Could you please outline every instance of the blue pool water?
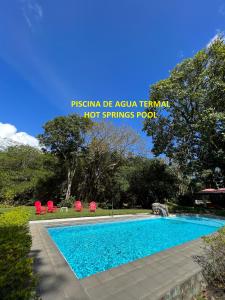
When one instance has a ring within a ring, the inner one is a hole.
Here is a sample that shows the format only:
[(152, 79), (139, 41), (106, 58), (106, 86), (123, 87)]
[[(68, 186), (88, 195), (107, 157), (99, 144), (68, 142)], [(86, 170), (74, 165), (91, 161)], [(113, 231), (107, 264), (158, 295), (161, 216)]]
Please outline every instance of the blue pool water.
[(77, 277), (80, 279), (138, 259), (184, 243), (214, 232), (219, 228), (225, 225), (225, 221), (215, 219), (192, 217), (169, 217), (167, 218), (159, 218), (143, 220), (98, 224), (48, 228), (48, 232), (62, 254)]

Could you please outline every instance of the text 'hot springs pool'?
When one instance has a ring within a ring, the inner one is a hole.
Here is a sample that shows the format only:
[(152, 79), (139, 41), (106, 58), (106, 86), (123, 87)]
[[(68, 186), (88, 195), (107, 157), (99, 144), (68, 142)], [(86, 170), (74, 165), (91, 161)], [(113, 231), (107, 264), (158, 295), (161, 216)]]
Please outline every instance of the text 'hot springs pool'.
[(216, 219), (195, 217), (170, 217), (166, 218), (156, 218), (144, 220), (128, 221), (108, 223), (103, 223), (87, 225), (80, 225), (61, 227), (48, 228), (48, 232), (62, 254), (77, 277), (79, 279), (119, 266), (161, 251), (184, 243), (212, 233), (216, 231), (221, 227), (225, 225), (225, 221)]

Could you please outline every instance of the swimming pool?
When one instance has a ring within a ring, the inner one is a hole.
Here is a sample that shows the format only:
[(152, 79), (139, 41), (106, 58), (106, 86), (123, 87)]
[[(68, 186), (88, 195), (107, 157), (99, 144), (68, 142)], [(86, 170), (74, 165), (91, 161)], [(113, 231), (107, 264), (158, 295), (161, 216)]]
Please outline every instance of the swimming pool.
[(119, 266), (161, 251), (184, 243), (212, 233), (225, 225), (225, 221), (218, 219), (191, 217), (176, 217), (160, 218), (126, 221), (119, 222), (69, 226), (48, 228), (48, 232), (54, 242), (77, 277), (79, 279)]

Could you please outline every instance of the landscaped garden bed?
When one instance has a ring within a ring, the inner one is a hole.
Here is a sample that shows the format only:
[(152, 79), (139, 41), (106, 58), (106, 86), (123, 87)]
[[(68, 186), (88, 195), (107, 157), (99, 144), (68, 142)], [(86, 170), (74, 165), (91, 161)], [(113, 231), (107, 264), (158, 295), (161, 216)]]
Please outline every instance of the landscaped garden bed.
[(28, 300), (35, 299), (35, 278), (33, 274), (33, 260), (29, 257), (31, 246), (31, 238), (29, 231), (28, 223), (30, 216), (30, 210), (26, 208), (16, 208), (14, 209), (9, 209), (0, 215), (0, 288), (0, 299), (9, 300)]

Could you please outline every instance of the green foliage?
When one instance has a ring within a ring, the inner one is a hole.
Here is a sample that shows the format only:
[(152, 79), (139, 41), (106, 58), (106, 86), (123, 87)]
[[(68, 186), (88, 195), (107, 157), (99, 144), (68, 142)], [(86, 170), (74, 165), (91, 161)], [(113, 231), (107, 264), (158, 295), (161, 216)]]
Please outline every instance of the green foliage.
[(72, 208), (74, 204), (75, 200), (76, 202), (76, 197), (74, 196), (70, 196), (68, 199), (64, 198), (60, 203), (60, 207), (65, 207)]
[(168, 167), (163, 160), (159, 159), (148, 160), (146, 159), (143, 163), (138, 165), (134, 173), (132, 174), (130, 182), (130, 191), (136, 198), (136, 204), (140, 205), (144, 208), (151, 208), (151, 204), (154, 202), (159, 202), (164, 203), (164, 202), (177, 196), (178, 190), (178, 184), (179, 182), (176, 174), (172, 167)]
[(91, 128), (92, 124), (91, 120), (79, 116), (75, 114), (70, 115), (58, 117), (50, 121), (49, 121), (43, 126), (44, 130), (44, 133), (39, 135), (38, 137), (42, 145), (46, 147), (44, 150), (53, 154), (57, 156), (61, 162), (61, 166), (65, 169), (67, 174), (66, 183), (66, 199), (70, 198), (71, 192), (72, 184), (77, 166), (78, 166), (79, 158), (82, 157), (86, 149), (86, 135), (87, 131)]
[(118, 195), (115, 195), (116, 191), (114, 176), (119, 168), (125, 164), (128, 157), (138, 149), (140, 145), (140, 137), (130, 128), (124, 126), (119, 128), (114, 126), (110, 123), (98, 123), (93, 125), (90, 135), (88, 146), (84, 157), (79, 162), (80, 164), (74, 177), (78, 187), (77, 191), (80, 198), (86, 200), (86, 201), (95, 200), (99, 202), (104, 202), (108, 206), (107, 202), (112, 202), (112, 197), (114, 198)]
[(28, 257), (31, 245), (31, 238), (29, 234), (28, 223), (30, 215), (29, 211), (25, 208), (16, 208), (0, 215), (0, 299), (5, 300), (30, 300), (34, 295), (35, 281), (32, 270), (32, 259)]
[(10, 147), (5, 151), (0, 153), (0, 198), (3, 202), (12, 204), (16, 202), (23, 203), (23, 201), (28, 199), (34, 195), (37, 189), (40, 182), (44, 182), (48, 180), (54, 175), (53, 170), (55, 159), (47, 155), (43, 155), (40, 150), (27, 146), (17, 146), (15, 147)]
[(104, 207), (112, 207), (112, 201), (115, 208), (142, 206), (149, 208), (153, 201), (163, 201), (168, 198), (172, 198), (177, 192), (177, 180), (176, 171), (161, 160), (152, 160), (138, 156), (137, 152), (141, 145), (138, 135), (127, 127), (119, 128), (105, 123), (94, 124), (76, 115), (55, 118), (44, 125), (44, 133), (38, 137), (45, 146), (43, 152), (27, 146), (13, 147), (0, 153), (0, 202), (9, 205), (21, 204), (32, 205), (37, 198), (43, 202), (52, 198), (57, 206), (62, 198), (61, 206), (71, 207), (75, 199), (73, 195), (85, 202), (95, 201)]
[[(170, 107), (158, 112), (159, 118), (152, 120), (146, 120), (144, 128), (148, 135), (152, 137), (153, 141), (153, 152), (155, 155), (166, 154), (173, 161), (177, 162), (184, 175), (190, 175), (197, 178), (205, 184), (216, 185), (211, 173), (214, 171), (215, 167), (221, 167), (223, 177), (225, 173), (225, 162), (224, 158), (225, 154), (225, 104), (224, 100), (225, 96), (225, 44), (221, 36), (208, 47), (200, 51), (192, 58), (186, 59), (175, 67), (168, 78), (157, 83), (151, 86), (150, 96), (151, 100), (159, 101), (166, 100), (170, 101)], [(200, 176), (204, 171), (204, 176)]]
[(205, 252), (203, 257), (201, 257), (199, 262), (200, 264), (203, 268), (203, 274), (209, 284), (214, 287), (219, 288), (225, 289), (225, 259), (224, 261), (225, 253), (225, 227), (221, 228), (216, 234), (204, 238), (205, 246)]
[(52, 153), (56, 154), (64, 160), (70, 162), (70, 160), (74, 158), (74, 156), (77, 152), (81, 151), (84, 146), (85, 140), (85, 134), (90, 127), (91, 127), (92, 123), (89, 119), (81, 117), (75, 114), (71, 114), (73, 115), (63, 116), (57, 117), (52, 120), (47, 122), (43, 127), (44, 129), (44, 133), (39, 135), (38, 137), (41, 143)]
[(112, 178), (112, 183), (110, 187), (111, 194), (113, 195), (114, 207), (136, 207), (151, 208), (151, 204), (156, 201), (162, 203), (169, 199), (176, 197), (178, 192), (179, 180), (175, 171), (172, 167), (169, 167), (162, 159), (149, 159), (137, 156), (137, 157), (127, 159)]
[(107, 200), (107, 193), (111, 193), (111, 188), (112, 180), (116, 170), (119, 166), (121, 162), (116, 153), (104, 152), (99, 153), (96, 147), (92, 153), (93, 148), (89, 148), (87, 155), (83, 164), (83, 168), (84, 169), (80, 170), (79, 176), (80, 180), (78, 184), (78, 194), (80, 198), (87, 201), (87, 202), (91, 200), (95, 200), (99, 202)]

